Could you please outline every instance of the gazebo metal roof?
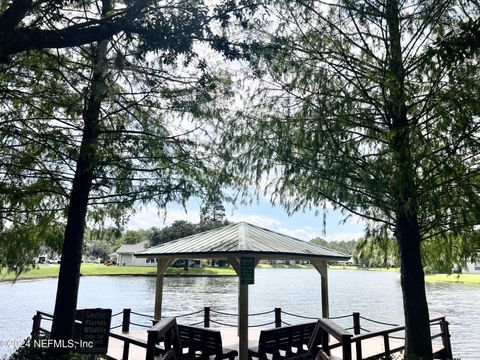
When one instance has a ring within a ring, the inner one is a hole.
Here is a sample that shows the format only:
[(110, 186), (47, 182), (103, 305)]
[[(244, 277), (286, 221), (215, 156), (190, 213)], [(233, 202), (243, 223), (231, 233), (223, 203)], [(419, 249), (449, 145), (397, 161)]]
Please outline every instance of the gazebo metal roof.
[(161, 257), (194, 257), (209, 258), (248, 255), (263, 258), (274, 258), (291, 259), (300, 258), (305, 259), (318, 258), (328, 260), (348, 260), (352, 256), (314, 244), (286, 235), (244, 222), (240, 222), (172, 241), (149, 248), (135, 254), (135, 256), (156, 258)]
[(138, 257), (157, 259), (157, 274), (154, 318), (160, 320), (162, 310), (163, 276), (164, 272), (171, 262), (176, 258), (218, 259), (223, 258), (228, 260), (239, 277), (239, 324), (238, 328), (239, 340), (239, 360), (248, 360), (248, 284), (252, 284), (253, 279), (247, 280), (248, 276), (253, 276), (253, 270), (260, 259), (292, 259), (309, 260), (320, 274), (321, 280), (322, 317), (328, 317), (329, 313), (328, 290), (328, 279), (327, 260), (348, 260), (351, 256), (333, 250), (244, 222), (234, 224), (186, 237), (143, 250), (134, 255)]

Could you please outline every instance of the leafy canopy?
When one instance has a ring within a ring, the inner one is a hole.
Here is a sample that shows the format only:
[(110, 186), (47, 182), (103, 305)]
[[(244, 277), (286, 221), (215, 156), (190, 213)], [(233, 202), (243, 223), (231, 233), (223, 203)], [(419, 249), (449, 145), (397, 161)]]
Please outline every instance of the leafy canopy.
[[(440, 240), (474, 233), (476, 225), (480, 224), (480, 140), (480, 73), (478, 55), (474, 52), (466, 59), (455, 59), (453, 64), (442, 60), (442, 50), (438, 40), (470, 18), (478, 18), (480, 9), (474, 2), (430, 1), (403, 1), (399, 4), (403, 87), (401, 103), (394, 102), (398, 89), (394, 85), (390, 32), (387, 21), (391, 15), (387, 6), (369, 1), (283, 2), (270, 13), (271, 24), (257, 31), (256, 36), (269, 44), (256, 57), (254, 73), (262, 79), (261, 83), (250, 82), (244, 108), (235, 114), (225, 139), (226, 147), (234, 146), (235, 156), (226, 151), (225, 158), (231, 168), (249, 186), (250, 182), (264, 183), (266, 178), (273, 195), (272, 201), (279, 201), (290, 213), (309, 207), (326, 207), (330, 202), (335, 207), (360, 216), (368, 221), (367, 238), (375, 233), (390, 236), (395, 229), (398, 213), (399, 187), (404, 170), (397, 166), (395, 155), (395, 133), (404, 132), (409, 146), (407, 150), (413, 178), (412, 199), (406, 206), (417, 213), (422, 240), (433, 240), (441, 247), (445, 244)], [(392, 119), (394, 108), (404, 102), (407, 116), (406, 126), (399, 131)], [(459, 246), (472, 251), (479, 247), (477, 237), (467, 235)]]

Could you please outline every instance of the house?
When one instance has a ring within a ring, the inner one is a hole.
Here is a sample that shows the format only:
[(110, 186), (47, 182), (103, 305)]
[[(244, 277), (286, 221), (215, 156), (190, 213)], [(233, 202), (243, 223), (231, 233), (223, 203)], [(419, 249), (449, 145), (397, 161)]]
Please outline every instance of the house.
[(134, 254), (140, 252), (144, 250), (148, 247), (148, 240), (147, 240), (134, 244), (125, 244), (121, 246), (116, 251), (116, 261), (119, 266), (156, 266), (156, 262), (155, 259), (138, 258), (134, 257)]
[(464, 273), (471, 274), (480, 274), (480, 261), (476, 261), (474, 262), (467, 262), (462, 272)]

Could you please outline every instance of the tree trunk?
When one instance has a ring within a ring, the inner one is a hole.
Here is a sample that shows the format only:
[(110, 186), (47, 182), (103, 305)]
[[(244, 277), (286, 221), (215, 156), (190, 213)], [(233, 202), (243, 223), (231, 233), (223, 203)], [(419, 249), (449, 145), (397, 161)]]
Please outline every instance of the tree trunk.
[[(83, 116), (84, 120), (84, 126), (82, 140), (71, 192), (69, 200), (69, 206), (63, 246), (51, 335), (53, 339), (63, 339), (67, 340), (72, 338), (76, 311), (79, 282), (83, 240), (89, 195), (93, 180), (99, 130), (99, 124), (101, 104), (106, 94), (106, 81), (107, 65), (106, 58), (108, 39), (99, 43), (94, 50), (93, 71), (88, 98), (86, 102)], [(103, 11), (105, 15), (110, 9), (109, 0), (103, 2)]]
[(405, 359), (432, 359), (431, 333), (429, 323), (429, 314), (425, 290), (424, 273), (421, 261), (420, 248), (420, 234), (418, 224), (415, 218), (402, 215), (399, 216), (397, 226), (397, 238), (399, 245), (401, 260), (401, 282), (403, 293), (403, 302), (405, 318), (406, 334), (406, 344)]
[(406, 95), (404, 87), (405, 73), (402, 56), (401, 40), (398, 5), (397, 0), (388, 0), (387, 5), (386, 18), (389, 31), (389, 62), (385, 85), (388, 93), (387, 110), (391, 122), (393, 159), (394, 163), (393, 190), (396, 201), (396, 225), (395, 234), (399, 245), (401, 261), (401, 282), (403, 294), (406, 339), (405, 360), (432, 360), (432, 347), (430, 335), (429, 314), (425, 291), (424, 274), (421, 259), (420, 246), (421, 238), (418, 220), (417, 190), (415, 182), (415, 166), (411, 151), (410, 126), (408, 122), (406, 106)]

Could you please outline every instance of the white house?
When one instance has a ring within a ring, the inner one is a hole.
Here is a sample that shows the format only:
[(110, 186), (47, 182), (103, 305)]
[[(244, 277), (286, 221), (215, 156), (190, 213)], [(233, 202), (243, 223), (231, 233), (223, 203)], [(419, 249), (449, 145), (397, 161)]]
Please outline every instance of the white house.
[(467, 262), (467, 263), (462, 272), (464, 273), (475, 274), (480, 274), (480, 261), (475, 261), (477, 262)]
[(156, 263), (155, 259), (142, 258), (138, 258), (133, 255), (144, 250), (148, 247), (148, 241), (146, 240), (136, 244), (123, 244), (120, 248), (116, 250), (117, 260), (117, 264), (120, 266), (156, 266)]

